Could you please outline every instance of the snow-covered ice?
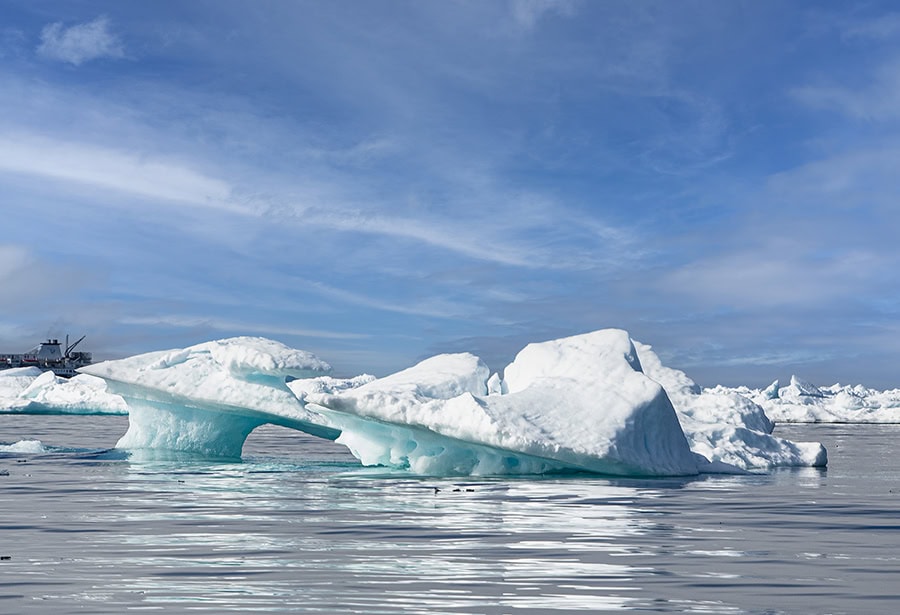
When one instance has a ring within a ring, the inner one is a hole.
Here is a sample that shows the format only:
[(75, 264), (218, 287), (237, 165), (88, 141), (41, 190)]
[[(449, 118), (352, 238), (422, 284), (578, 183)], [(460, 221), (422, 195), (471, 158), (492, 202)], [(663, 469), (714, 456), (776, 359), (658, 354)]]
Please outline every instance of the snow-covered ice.
[(836, 384), (825, 387), (819, 387), (793, 376), (788, 386), (780, 386), (778, 381), (773, 382), (770, 386), (762, 390), (739, 387), (732, 390), (750, 398), (762, 407), (770, 418), (777, 422), (810, 423), (900, 423), (900, 389), (880, 391), (860, 385), (844, 385)]
[(184, 349), (154, 352), (83, 367), (79, 371), (103, 378), (112, 392), (122, 396), (128, 405), (129, 429), (116, 445), (120, 449), (158, 449), (191, 452), (216, 457), (239, 457), (244, 441), (251, 431), (262, 424), (271, 423), (302, 430), (321, 437), (333, 439), (339, 434), (321, 418), (311, 413), (286, 385), (286, 378), (307, 378), (329, 374), (331, 367), (312, 353), (293, 349), (266, 338), (238, 337), (198, 344)]
[(23, 440), (10, 444), (0, 444), (0, 453), (25, 454), (42, 454), (48, 452), (48, 451), (41, 441), (33, 439), (29, 439), (27, 440)]
[(579, 336), (526, 346), (504, 372), (500, 395), (488, 395), (489, 369), (479, 358), (469, 354), (438, 355), (406, 370), (342, 393), (306, 395), (309, 404), (343, 431), (337, 441), (344, 444), (366, 465), (400, 466), (425, 474), (500, 474), (579, 470), (621, 475), (696, 475), (697, 466), (671, 404), (661, 386), (643, 374), (634, 348), (626, 331), (605, 330)]
[(701, 471), (728, 471), (730, 466), (745, 470), (764, 469), (781, 466), (824, 466), (827, 461), (826, 451), (820, 443), (794, 442), (771, 435), (775, 426), (761, 406), (735, 391), (719, 387), (701, 390), (684, 372), (663, 366), (658, 356), (647, 345), (635, 343), (646, 374), (664, 387), (677, 412), (679, 419), (693, 451), (702, 457), (699, 467)]
[(68, 379), (58, 377), (51, 371), (42, 372), (38, 367), (27, 367), (0, 371), (0, 412), (7, 413), (52, 414), (127, 414), (127, 406), (120, 396), (110, 393), (104, 380), (85, 374), (80, 374)]
[[(502, 373), (492, 373), (478, 357), (467, 353), (439, 355), (384, 378), (363, 375), (348, 379), (331, 378), (329, 365), (314, 355), (262, 338), (230, 338), (169, 351), (154, 352), (82, 368), (83, 374), (65, 383), (51, 374), (13, 373), (0, 377), (0, 392), (16, 389), (16, 402), (69, 411), (100, 406), (97, 395), (106, 396), (107, 408), (129, 413), (129, 429), (116, 445), (120, 448), (184, 451), (219, 457), (238, 457), (248, 433), (266, 422), (293, 428), (345, 444), (365, 465), (386, 465), (424, 474), (527, 474), (572, 470), (624, 475), (690, 475), (702, 472), (743, 472), (782, 466), (820, 466), (826, 463), (825, 449), (818, 443), (794, 443), (772, 435), (774, 425), (760, 405), (760, 398), (781, 398), (771, 390), (756, 394), (720, 387), (702, 390), (684, 373), (664, 366), (651, 347), (631, 340), (626, 331), (610, 329), (526, 346)], [(807, 387), (802, 395), (816, 395)]]

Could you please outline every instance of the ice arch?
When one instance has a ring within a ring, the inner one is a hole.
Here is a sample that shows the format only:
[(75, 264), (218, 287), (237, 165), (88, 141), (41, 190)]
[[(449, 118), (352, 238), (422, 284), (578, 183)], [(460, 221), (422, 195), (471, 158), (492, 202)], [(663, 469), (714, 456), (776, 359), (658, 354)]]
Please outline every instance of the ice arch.
[(149, 353), (88, 366), (80, 371), (105, 379), (110, 392), (120, 395), (128, 405), (129, 428), (117, 444), (118, 449), (158, 449), (188, 452), (213, 457), (240, 457), (243, 444), (250, 432), (258, 426), (269, 423), (304, 431), (323, 438), (335, 440), (341, 432), (329, 426), (327, 420), (309, 411), (286, 385), (287, 378), (309, 378), (330, 373), (330, 366), (310, 353), (289, 348), (277, 342), (263, 338), (237, 337), (200, 344), (183, 349)]

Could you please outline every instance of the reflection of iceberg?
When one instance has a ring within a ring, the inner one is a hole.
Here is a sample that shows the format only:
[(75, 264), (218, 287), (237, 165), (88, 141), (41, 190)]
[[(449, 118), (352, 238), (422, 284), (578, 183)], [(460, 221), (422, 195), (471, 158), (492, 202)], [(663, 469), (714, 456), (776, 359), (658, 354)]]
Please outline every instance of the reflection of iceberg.
[(215, 456), (237, 457), (249, 432), (266, 423), (286, 426), (343, 443), (365, 464), (394, 466), (431, 474), (509, 474), (576, 470), (625, 475), (686, 475), (714, 471), (738, 471), (782, 465), (825, 465), (825, 453), (820, 444), (794, 444), (770, 436), (772, 425), (758, 407), (740, 396), (704, 396), (683, 373), (663, 367), (649, 346), (634, 345), (624, 330), (605, 330), (525, 347), (500, 378), (471, 354), (440, 355), (380, 380), (365, 375), (345, 381), (328, 377), (329, 366), (314, 356), (262, 338), (236, 338), (90, 366), (82, 371), (105, 378), (111, 391), (122, 395), (129, 407), (129, 430), (118, 444), (119, 448), (180, 450)]

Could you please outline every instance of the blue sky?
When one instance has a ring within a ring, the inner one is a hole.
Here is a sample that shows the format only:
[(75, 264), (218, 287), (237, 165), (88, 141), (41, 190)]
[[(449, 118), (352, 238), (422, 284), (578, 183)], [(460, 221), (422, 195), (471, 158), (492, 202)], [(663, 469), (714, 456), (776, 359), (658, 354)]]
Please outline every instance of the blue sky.
[(6, 0), (0, 12), (0, 351), (22, 351), (46, 336), (88, 335), (85, 346), (103, 359), (241, 334), (266, 336), (320, 354), (342, 374), (389, 373), (437, 352), (471, 350), (498, 370), (526, 343), (608, 327), (622, 327), (701, 383), (764, 385), (794, 373), (820, 384), (858, 382), (883, 388), (900, 386), (900, 249), (900, 9), (892, 2), (599, 2), (527, 0), (416, 2), (40, 2)]

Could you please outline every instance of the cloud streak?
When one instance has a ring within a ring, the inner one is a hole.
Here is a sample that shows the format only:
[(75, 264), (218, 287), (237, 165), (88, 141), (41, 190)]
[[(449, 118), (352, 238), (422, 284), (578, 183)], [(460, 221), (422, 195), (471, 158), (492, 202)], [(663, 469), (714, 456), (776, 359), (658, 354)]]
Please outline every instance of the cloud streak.
[(65, 62), (78, 66), (86, 62), (103, 58), (118, 59), (124, 57), (124, 46), (120, 39), (110, 31), (110, 20), (105, 17), (99, 17), (92, 21), (67, 27), (60, 22), (51, 23), (44, 27), (41, 33), (41, 42), (37, 49), (37, 53), (44, 58)]
[(113, 190), (148, 199), (174, 202), (241, 213), (247, 211), (232, 200), (232, 188), (227, 182), (203, 174), (185, 165), (157, 157), (141, 155), (132, 152), (26, 134), (8, 134), (0, 134), (0, 172), (33, 176), (44, 179), (64, 181), (104, 190)]
[(887, 60), (867, 75), (868, 80), (866, 84), (854, 87), (841, 84), (827, 83), (804, 85), (792, 89), (790, 93), (794, 99), (811, 108), (836, 111), (858, 120), (897, 120), (900, 116), (900, 56)]
[(274, 326), (263, 323), (228, 320), (217, 318), (178, 315), (170, 314), (165, 316), (153, 317), (125, 317), (118, 319), (120, 324), (136, 326), (163, 326), (181, 328), (205, 328), (227, 332), (251, 332), (258, 335), (286, 335), (309, 338), (315, 338), (339, 340), (358, 340), (371, 338), (370, 334), (365, 334), (308, 329), (289, 326)]

